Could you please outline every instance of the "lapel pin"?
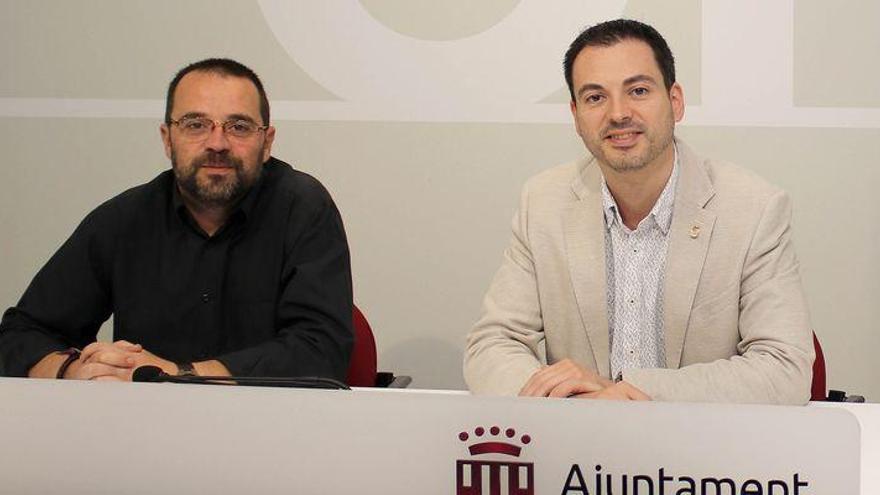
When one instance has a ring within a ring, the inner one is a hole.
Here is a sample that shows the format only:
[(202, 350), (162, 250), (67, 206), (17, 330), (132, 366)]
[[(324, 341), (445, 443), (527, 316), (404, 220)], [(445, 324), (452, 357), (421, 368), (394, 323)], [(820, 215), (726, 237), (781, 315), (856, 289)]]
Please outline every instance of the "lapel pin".
[(700, 232), (700, 226), (696, 225), (692, 226), (689, 232), (689, 236), (693, 239), (695, 239), (699, 236)]

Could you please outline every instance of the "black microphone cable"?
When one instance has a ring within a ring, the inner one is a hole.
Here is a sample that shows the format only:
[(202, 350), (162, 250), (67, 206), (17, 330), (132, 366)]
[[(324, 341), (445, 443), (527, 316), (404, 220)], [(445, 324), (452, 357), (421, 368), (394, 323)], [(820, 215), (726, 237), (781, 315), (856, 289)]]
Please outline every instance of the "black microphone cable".
[(349, 386), (342, 382), (331, 378), (321, 377), (245, 377), (223, 376), (176, 376), (167, 374), (160, 368), (156, 366), (143, 366), (134, 370), (131, 381), (138, 382), (162, 382), (215, 385), (231, 385), (308, 388), (350, 390)]

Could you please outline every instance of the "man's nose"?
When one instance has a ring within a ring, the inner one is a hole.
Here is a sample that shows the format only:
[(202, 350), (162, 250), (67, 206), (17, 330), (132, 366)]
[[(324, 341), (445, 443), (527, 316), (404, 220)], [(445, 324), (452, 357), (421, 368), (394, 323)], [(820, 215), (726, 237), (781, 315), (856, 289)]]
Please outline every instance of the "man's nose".
[(627, 101), (623, 98), (613, 98), (610, 100), (609, 119), (615, 123), (628, 123), (632, 117), (632, 110)]
[(223, 126), (215, 123), (206, 140), (205, 145), (209, 150), (216, 151), (223, 151), (229, 149), (229, 142), (224, 129)]

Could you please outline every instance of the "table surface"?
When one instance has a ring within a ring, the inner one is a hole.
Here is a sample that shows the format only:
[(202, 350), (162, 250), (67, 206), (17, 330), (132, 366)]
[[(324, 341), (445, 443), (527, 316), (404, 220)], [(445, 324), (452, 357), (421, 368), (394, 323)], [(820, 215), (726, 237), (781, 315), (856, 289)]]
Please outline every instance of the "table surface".
[[(619, 402), (552, 399), (478, 397), (456, 391), (356, 389), (348, 392), (248, 387), (81, 382), (0, 378), (0, 493), (304, 493), (490, 493), (491, 484), (530, 483), (539, 490), (525, 493), (561, 493), (577, 468), (588, 485), (601, 474), (617, 480), (638, 474), (663, 474), (758, 480), (782, 479), (798, 471), (813, 484), (801, 493), (858, 493), (827, 489), (829, 480), (861, 480), (861, 494), (880, 492), (880, 405), (813, 403), (807, 407)], [(461, 491), (461, 483), (482, 483), (483, 491)]]

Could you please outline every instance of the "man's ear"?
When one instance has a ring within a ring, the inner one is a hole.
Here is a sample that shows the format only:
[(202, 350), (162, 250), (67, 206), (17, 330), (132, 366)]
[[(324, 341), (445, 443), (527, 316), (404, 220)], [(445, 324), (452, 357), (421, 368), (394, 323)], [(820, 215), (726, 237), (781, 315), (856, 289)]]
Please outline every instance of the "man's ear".
[(672, 106), (673, 114), (675, 122), (680, 122), (684, 116), (685, 108), (685, 103), (682, 86), (677, 82), (672, 85), (669, 91), (669, 95)]
[(166, 156), (170, 161), (171, 158), (171, 153), (172, 147), (171, 143), (170, 130), (169, 126), (165, 123), (160, 124), (160, 134), (162, 139), (165, 152)]
[(274, 141), (276, 130), (271, 124), (265, 131), (265, 140), (263, 150), (262, 162), (264, 163), (270, 158), (271, 154), (272, 145)]
[(575, 127), (576, 131), (579, 136), (582, 136), (577, 116), (577, 105), (575, 101), (571, 99), (570, 104), (570, 110)]

